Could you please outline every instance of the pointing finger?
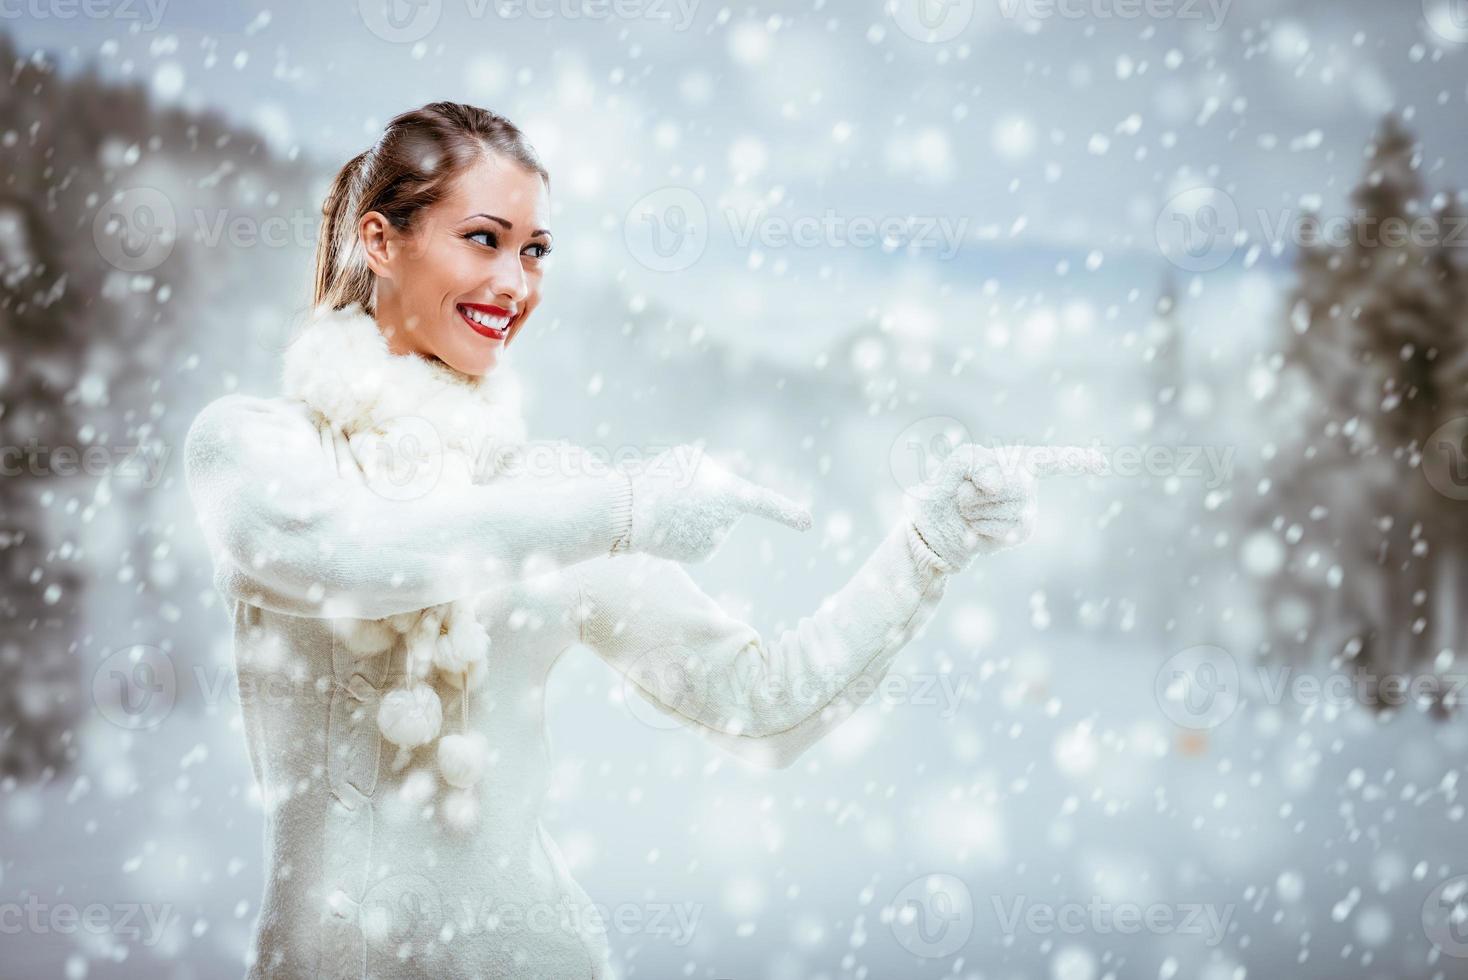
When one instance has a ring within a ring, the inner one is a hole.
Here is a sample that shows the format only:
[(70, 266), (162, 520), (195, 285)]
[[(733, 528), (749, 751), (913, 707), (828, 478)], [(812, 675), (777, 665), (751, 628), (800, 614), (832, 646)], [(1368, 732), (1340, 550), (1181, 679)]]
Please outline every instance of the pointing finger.
[(788, 497), (774, 490), (737, 477), (734, 488), (734, 499), (737, 507), (744, 512), (776, 521), (797, 530), (808, 530), (812, 525), (812, 517), (809, 510)]

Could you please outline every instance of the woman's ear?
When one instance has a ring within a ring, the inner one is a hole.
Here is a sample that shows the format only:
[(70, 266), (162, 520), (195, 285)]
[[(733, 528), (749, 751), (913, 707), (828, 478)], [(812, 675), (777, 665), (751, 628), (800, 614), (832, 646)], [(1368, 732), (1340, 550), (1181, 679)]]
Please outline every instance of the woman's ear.
[(384, 215), (376, 211), (370, 211), (361, 217), (358, 227), (358, 232), (367, 265), (377, 277), (391, 279), (392, 259), (397, 246), (396, 231)]

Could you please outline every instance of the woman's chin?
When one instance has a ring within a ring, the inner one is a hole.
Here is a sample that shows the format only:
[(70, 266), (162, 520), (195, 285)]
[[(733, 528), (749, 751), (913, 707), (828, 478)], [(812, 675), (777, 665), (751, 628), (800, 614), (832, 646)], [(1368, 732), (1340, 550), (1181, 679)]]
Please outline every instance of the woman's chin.
[(501, 345), (497, 343), (492, 345), (485, 345), (485, 349), (479, 349), (441, 354), (439, 359), (459, 373), (475, 377), (480, 377), (492, 372), (498, 364), (501, 353)]

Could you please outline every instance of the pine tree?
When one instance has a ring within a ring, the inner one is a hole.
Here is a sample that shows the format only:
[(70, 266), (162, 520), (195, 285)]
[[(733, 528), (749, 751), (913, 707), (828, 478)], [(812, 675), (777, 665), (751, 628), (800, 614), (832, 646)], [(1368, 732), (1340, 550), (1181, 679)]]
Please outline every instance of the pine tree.
[[(1452, 534), (1453, 503), (1434, 491), (1418, 471), (1424, 439), (1454, 411), (1462, 413), (1465, 275), (1444, 234), (1444, 214), (1427, 208), (1415, 141), (1398, 119), (1389, 116), (1368, 148), (1366, 174), (1351, 198), (1355, 208), (1347, 243), (1319, 242), (1317, 222), (1307, 222), (1284, 340), (1281, 408), (1298, 423), (1298, 434), (1274, 461), (1267, 524), (1284, 538), (1289, 554), (1281, 579), (1268, 589), (1276, 629), (1270, 645), (1304, 655), (1321, 644), (1338, 645), (1338, 654), (1377, 681), (1430, 664), (1442, 582), (1439, 551), (1461, 554), (1461, 536)], [(1279, 628), (1278, 614), (1285, 602), (1305, 603), (1307, 628), (1293, 632)], [(1323, 581), (1317, 570), (1322, 552), (1339, 565), (1339, 582)], [(1345, 638), (1322, 635), (1326, 622), (1346, 623)]]

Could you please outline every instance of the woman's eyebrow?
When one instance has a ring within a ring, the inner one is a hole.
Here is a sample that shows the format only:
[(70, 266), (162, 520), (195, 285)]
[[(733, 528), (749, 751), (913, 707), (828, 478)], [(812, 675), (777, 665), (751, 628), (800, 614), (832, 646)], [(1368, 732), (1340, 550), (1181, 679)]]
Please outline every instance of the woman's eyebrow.
[[(466, 221), (477, 217), (485, 218), (496, 222), (503, 226), (505, 230), (513, 230), (513, 224), (507, 220), (501, 217), (481, 212), (481, 213), (472, 214), (465, 219)], [(536, 229), (531, 233), (529, 237), (545, 236), (549, 237), (550, 233), (548, 229)]]

